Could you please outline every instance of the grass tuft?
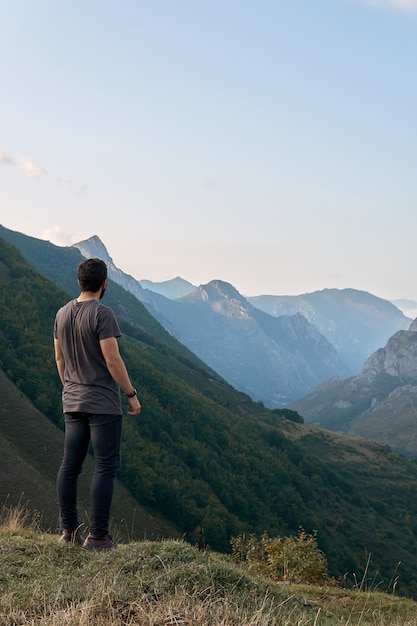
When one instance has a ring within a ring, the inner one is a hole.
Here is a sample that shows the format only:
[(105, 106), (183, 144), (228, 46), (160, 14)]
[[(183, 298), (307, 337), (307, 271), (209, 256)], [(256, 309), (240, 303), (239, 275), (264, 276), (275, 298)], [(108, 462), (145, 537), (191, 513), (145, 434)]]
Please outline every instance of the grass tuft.
[(18, 506), (14, 506), (6, 502), (0, 510), (0, 531), (19, 532), (29, 530), (34, 531), (38, 531), (40, 528), (41, 519), (39, 514), (30, 510), (28, 506), (20, 502)]

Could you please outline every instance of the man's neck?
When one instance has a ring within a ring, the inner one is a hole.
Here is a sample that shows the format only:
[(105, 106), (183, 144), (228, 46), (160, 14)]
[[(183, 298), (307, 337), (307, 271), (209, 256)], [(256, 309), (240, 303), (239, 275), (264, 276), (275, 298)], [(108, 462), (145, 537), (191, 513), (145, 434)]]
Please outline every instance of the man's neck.
[(98, 300), (100, 299), (101, 289), (100, 290), (96, 292), (82, 291), (78, 297), (76, 301), (81, 302), (92, 300)]

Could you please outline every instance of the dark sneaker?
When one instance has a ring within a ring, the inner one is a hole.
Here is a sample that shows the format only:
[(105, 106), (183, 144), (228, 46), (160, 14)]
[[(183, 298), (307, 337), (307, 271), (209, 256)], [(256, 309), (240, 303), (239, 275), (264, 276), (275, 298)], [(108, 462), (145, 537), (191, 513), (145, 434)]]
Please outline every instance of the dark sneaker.
[(92, 550), (101, 551), (107, 551), (118, 548), (117, 546), (113, 541), (111, 535), (106, 535), (103, 537), (95, 537), (89, 534), (82, 547)]
[(70, 543), (79, 545), (83, 545), (85, 541), (84, 537), (81, 534), (78, 530), (72, 531), (72, 532), (64, 529), (61, 536), (59, 540), (59, 542), (66, 543)]

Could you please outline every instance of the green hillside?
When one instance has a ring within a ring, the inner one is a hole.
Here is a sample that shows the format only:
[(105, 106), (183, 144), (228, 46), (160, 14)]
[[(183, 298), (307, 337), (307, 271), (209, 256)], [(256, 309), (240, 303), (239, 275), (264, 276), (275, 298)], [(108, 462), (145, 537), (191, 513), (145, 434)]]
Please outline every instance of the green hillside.
[[(55, 484), (56, 474), (60, 463), (63, 444), (63, 432), (37, 410), (24, 394), (5, 376), (4, 372), (0, 368), (0, 444), (2, 452), (0, 456), (0, 506), (16, 507), (22, 505), (39, 513), (41, 526), (55, 532), (59, 529), (59, 525)], [(112, 529), (119, 537), (156, 538), (162, 536), (179, 536), (179, 531), (155, 512), (138, 504), (124, 485), (117, 481), (112, 512)], [(79, 507), (84, 523), (88, 523), (88, 499), (89, 479), (93, 465), (92, 458), (88, 456), (79, 485)]]
[[(155, 347), (166, 354), (173, 353), (177, 359), (191, 363), (192, 367), (201, 368), (215, 378), (221, 378), (189, 350), (170, 335), (135, 297), (110, 280), (110, 288), (106, 291), (105, 301), (107, 305), (111, 307), (120, 318), (122, 330), (145, 343)], [(43, 276), (56, 285), (65, 294), (61, 302), (66, 302), (68, 298), (78, 296), (79, 290), (76, 275), (77, 264), (84, 259), (78, 249), (69, 247), (59, 247), (46, 241), (27, 236), (21, 233), (7, 229), (0, 224), (0, 237), (19, 250), (27, 262)]]
[[(139, 418), (125, 420), (120, 480), (133, 499), (131, 511), (137, 503), (162, 516), (192, 542), (208, 543), (215, 550), (228, 551), (230, 536), (246, 532), (274, 535), (294, 534), (301, 525), (308, 533), (317, 529), (319, 544), (329, 560), (330, 575), (338, 576), (363, 570), (368, 552), (372, 553), (372, 565), (380, 578), (388, 583), (401, 560), (399, 591), (417, 596), (417, 586), (413, 579), (417, 566), (416, 535), (417, 503), (414, 497), (417, 486), (417, 465), (371, 443), (341, 436), (290, 421), (235, 391), (165, 332), (133, 297), (111, 283), (106, 301), (118, 312), (123, 329), (121, 350), (133, 380), (139, 389), (143, 410)], [(53, 360), (51, 338), (55, 310), (68, 299), (71, 289), (66, 293), (34, 270), (12, 246), (0, 238), (0, 361), (7, 378), (36, 405), (40, 430), (46, 414), (61, 437), (60, 385)], [(21, 457), (30, 463), (32, 454), (23, 441), (32, 436), (22, 428), (21, 441), (13, 442)], [(7, 435), (7, 425), (3, 417), (5, 403), (13, 403), (7, 391), (1, 398), (1, 433)], [(54, 255), (67, 254), (68, 250), (51, 246)], [(78, 259), (71, 260), (74, 274)], [(51, 528), (57, 521), (46, 520)], [(16, 394), (14, 385), (9, 393)]]

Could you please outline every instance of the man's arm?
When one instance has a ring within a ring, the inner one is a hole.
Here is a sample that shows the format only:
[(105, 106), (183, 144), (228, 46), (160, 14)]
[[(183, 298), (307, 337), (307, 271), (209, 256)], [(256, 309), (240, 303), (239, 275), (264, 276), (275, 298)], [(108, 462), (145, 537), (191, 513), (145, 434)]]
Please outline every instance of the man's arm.
[(55, 337), (54, 339), (54, 343), (55, 359), (60, 379), (61, 379), (62, 385), (64, 385), (65, 381), (64, 373), (65, 367), (65, 363), (64, 356), (61, 349), (59, 342)]
[[(113, 379), (125, 394), (131, 393), (134, 389), (129, 377), (125, 364), (120, 354), (118, 343), (116, 337), (112, 337), (100, 340), (100, 346), (108, 369)], [(128, 398), (129, 408), (128, 414), (133, 415), (140, 413), (141, 405), (136, 395), (131, 398)]]

